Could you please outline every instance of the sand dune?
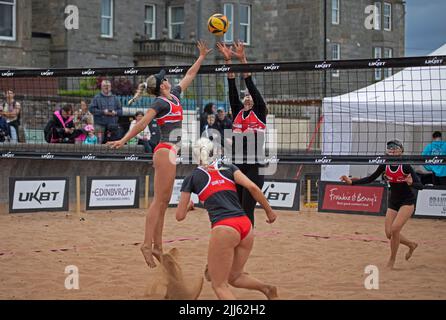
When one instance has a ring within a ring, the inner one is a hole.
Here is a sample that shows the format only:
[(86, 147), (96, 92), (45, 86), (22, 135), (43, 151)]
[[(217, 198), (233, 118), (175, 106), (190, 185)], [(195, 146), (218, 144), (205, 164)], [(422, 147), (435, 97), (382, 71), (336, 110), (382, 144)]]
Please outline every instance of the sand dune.
[[(384, 236), (382, 217), (331, 214), (311, 212), (280, 212), (277, 222), (272, 225), (266, 225), (263, 211), (259, 210), (257, 214), (256, 243), (245, 270), (254, 276), (278, 287), (280, 299), (446, 299), (446, 221), (419, 219), (411, 219), (403, 231), (407, 237), (420, 243), (411, 260), (405, 262), (404, 257), (407, 250), (403, 245), (400, 249), (395, 271), (387, 271), (385, 267), (389, 253), (389, 246)], [(63, 213), (0, 214), (0, 299), (164, 299), (163, 292), (147, 297), (147, 290), (159, 274), (159, 269), (152, 270), (147, 267), (139, 249), (144, 230), (145, 209), (115, 211), (96, 211), (80, 215)], [(166, 219), (165, 232), (165, 252), (174, 247), (180, 252), (183, 276), (188, 279), (198, 279), (202, 277), (206, 263), (209, 223), (205, 211), (198, 209), (190, 213), (185, 222), (177, 223), (174, 218), (174, 209), (169, 209)], [(379, 290), (368, 290), (363, 286), (366, 275), (363, 271), (367, 265), (376, 265), (379, 269)], [(76, 265), (79, 271), (79, 290), (66, 290), (64, 284), (67, 276), (64, 272), (67, 265)], [(233, 289), (239, 299), (266, 299), (261, 293), (239, 289)], [(209, 283), (205, 281), (199, 299), (216, 299)]]

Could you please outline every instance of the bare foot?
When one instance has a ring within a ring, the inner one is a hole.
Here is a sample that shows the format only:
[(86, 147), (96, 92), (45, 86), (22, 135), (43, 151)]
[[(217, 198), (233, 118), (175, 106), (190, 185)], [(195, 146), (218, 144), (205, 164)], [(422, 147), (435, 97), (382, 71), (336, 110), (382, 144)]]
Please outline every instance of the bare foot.
[(418, 246), (418, 244), (416, 243), (412, 243), (412, 245), (410, 247), (408, 252), (406, 253), (405, 258), (407, 260), (409, 260), (411, 257), (414, 251)]
[(279, 298), (278, 295), (277, 291), (277, 287), (271, 285), (267, 285), (265, 291), (263, 291), (263, 292), (268, 299), (269, 300), (275, 300)]
[(150, 268), (152, 268), (156, 267), (156, 264), (153, 258), (152, 252), (152, 248), (149, 246), (145, 246), (147, 245), (143, 244), (140, 249), (144, 257), (147, 264)]
[(388, 269), (392, 270), (396, 269), (394, 268), (395, 262), (395, 260), (390, 259), (388, 262), (387, 267)]
[(160, 263), (161, 261), (161, 257), (163, 253), (163, 252), (162, 248), (154, 245), (152, 250), (152, 254)]

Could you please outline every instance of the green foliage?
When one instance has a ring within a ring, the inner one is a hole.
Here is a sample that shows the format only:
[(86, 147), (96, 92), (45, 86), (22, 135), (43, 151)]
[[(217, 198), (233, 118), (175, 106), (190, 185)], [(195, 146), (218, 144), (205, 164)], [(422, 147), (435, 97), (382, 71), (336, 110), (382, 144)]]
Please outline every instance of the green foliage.
[(82, 89), (78, 90), (59, 90), (58, 93), (59, 96), (63, 96), (82, 97), (94, 97), (98, 92), (99, 94), (99, 90), (91, 90), (85, 89)]
[(79, 84), (81, 90), (95, 90), (97, 86), (97, 81), (96, 77), (88, 77), (90, 78), (85, 78), (81, 79)]

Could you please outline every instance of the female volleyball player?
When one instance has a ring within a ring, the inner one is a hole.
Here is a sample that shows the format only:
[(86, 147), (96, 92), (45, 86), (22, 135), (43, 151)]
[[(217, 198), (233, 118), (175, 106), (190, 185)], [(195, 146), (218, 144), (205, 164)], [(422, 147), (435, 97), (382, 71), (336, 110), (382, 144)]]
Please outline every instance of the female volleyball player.
[(208, 269), (213, 289), (219, 299), (236, 299), (227, 284), (239, 288), (243, 288), (260, 291), (269, 299), (277, 298), (277, 288), (264, 283), (242, 272), (247, 261), (253, 246), (254, 236), (251, 223), (240, 204), (236, 190), (236, 184), (243, 186), (262, 206), (265, 210), (268, 223), (272, 223), (276, 220), (276, 216), (260, 189), (235, 166), (231, 164), (223, 165), (215, 161), (210, 161), (214, 145), (208, 138), (200, 138), (194, 146), (193, 151), (194, 157), (199, 161), (199, 166), (184, 180), (181, 190), (181, 195), (175, 217), (179, 221), (185, 219), (192, 192), (198, 194), (200, 200), (208, 212), (212, 227), (208, 253)]
[(150, 94), (156, 95), (156, 98), (142, 119), (120, 140), (108, 143), (113, 148), (119, 148), (140, 132), (155, 118), (160, 128), (161, 134), (161, 140), (155, 149), (153, 154), (154, 180), (154, 198), (151, 204), (146, 218), (145, 237), (141, 250), (149, 267), (156, 267), (153, 256), (159, 260), (162, 253), (162, 234), (165, 214), (171, 195), (176, 174), (176, 154), (179, 149), (183, 115), (183, 110), (179, 98), (180, 94), (191, 84), (207, 54), (211, 51), (204, 42), (199, 41), (197, 46), (199, 50), (199, 57), (189, 69), (184, 77), (174, 88), (165, 77), (164, 69), (159, 73), (148, 77), (145, 83), (140, 84), (134, 98), (129, 103), (140, 97), (145, 89)]
[[(390, 185), (390, 195), (388, 199), (388, 207), (385, 220), (385, 232), (388, 239), (390, 239), (391, 255), (387, 266), (393, 270), (400, 242), (410, 248), (405, 257), (408, 261), (419, 244), (409, 240), (401, 234), (401, 230), (413, 213), (416, 201), (416, 195), (411, 188), (420, 189), (423, 187), (418, 176), (410, 165), (380, 165), (372, 175), (358, 180), (351, 179), (345, 175), (341, 177), (341, 180), (351, 185), (366, 184), (376, 180), (383, 172)], [(386, 153), (390, 156), (400, 157), (404, 151), (403, 144), (398, 140), (392, 140), (387, 143), (387, 149)]]
[[(262, 165), (262, 161), (264, 157), (264, 134), (266, 127), (266, 122), (267, 108), (262, 96), (256, 87), (253, 81), (250, 73), (242, 73), (249, 93), (245, 95), (242, 103), (239, 99), (239, 95), (236, 84), (234, 73), (228, 73), (229, 97), (233, 118), (233, 133), (237, 135), (242, 135), (243, 141), (243, 155), (237, 154), (237, 149), (235, 143), (233, 143), (233, 161), (247, 177), (251, 180), (262, 190), (264, 182), (264, 176), (259, 174), (259, 170)], [(231, 63), (231, 56), (234, 55), (239, 59), (241, 63), (246, 64), (247, 60), (243, 42), (239, 41), (234, 44), (235, 51), (232, 51), (232, 46), (228, 47), (222, 43), (217, 43), (217, 47), (224, 57), (225, 63)], [(254, 226), (254, 210), (257, 203), (250, 192), (241, 186), (237, 186), (237, 192), (243, 208), (247, 215)], [(248, 143), (254, 143), (255, 157), (248, 157)], [(237, 138), (232, 141), (237, 141)], [(260, 150), (257, 149), (260, 145)]]

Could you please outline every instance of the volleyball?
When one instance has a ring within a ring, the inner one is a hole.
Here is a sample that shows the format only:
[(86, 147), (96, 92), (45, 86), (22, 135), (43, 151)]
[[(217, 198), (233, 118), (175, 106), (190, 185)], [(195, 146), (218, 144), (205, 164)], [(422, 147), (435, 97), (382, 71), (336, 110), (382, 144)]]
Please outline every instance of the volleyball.
[(208, 21), (208, 29), (212, 34), (216, 36), (220, 36), (227, 32), (229, 26), (229, 22), (226, 16), (218, 13), (211, 16)]

